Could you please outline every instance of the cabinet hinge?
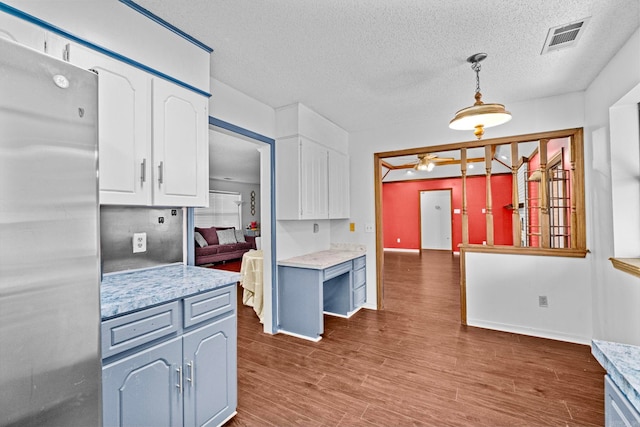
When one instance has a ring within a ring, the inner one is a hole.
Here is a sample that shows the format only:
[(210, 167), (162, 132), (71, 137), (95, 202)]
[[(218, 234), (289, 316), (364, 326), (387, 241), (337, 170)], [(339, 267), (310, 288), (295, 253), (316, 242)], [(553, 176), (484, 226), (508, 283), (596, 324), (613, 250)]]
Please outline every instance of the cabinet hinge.
[(63, 60), (67, 62), (70, 62), (70, 44), (66, 44), (64, 49), (63, 52)]

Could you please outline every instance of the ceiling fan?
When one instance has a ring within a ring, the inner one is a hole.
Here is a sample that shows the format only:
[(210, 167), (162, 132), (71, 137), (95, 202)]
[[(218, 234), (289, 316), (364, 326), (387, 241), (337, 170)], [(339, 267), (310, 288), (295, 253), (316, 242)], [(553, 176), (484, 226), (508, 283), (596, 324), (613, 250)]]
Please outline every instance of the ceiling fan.
[(424, 171), (432, 171), (435, 167), (437, 163), (442, 162), (448, 162), (456, 159), (452, 157), (438, 157), (438, 155), (432, 154), (418, 154), (418, 159), (413, 168), (417, 170)]

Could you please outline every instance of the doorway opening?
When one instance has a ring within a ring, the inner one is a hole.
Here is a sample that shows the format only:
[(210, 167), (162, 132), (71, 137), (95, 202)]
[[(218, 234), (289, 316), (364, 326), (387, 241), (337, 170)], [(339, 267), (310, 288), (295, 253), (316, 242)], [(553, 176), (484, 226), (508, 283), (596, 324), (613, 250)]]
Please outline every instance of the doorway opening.
[(447, 190), (426, 190), (420, 191), (420, 224), (421, 246), (421, 250), (448, 250), (453, 252), (452, 241), (452, 202), (451, 189)]

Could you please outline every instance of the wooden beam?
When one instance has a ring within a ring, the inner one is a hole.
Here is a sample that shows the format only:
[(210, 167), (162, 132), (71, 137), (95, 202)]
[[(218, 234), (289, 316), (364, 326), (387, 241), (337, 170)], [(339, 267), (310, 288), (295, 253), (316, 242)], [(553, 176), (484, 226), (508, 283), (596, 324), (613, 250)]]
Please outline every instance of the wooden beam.
[(517, 247), (521, 247), (521, 230), (520, 225), (519, 202), (518, 179), (518, 171), (520, 163), (518, 156), (518, 143), (513, 142), (511, 145), (511, 155), (512, 163), (511, 167), (512, 173), (512, 203), (513, 207), (512, 216), (512, 223), (513, 245)]
[(539, 144), (539, 156), (540, 164), (539, 169), (541, 176), (539, 183), (540, 222), (541, 242), (541, 248), (550, 248), (550, 230), (548, 194), (547, 156), (547, 147), (548, 139), (540, 139)]
[(494, 245), (494, 227), (492, 209), (492, 195), (491, 180), (492, 162), (494, 147), (490, 146), (485, 146), (485, 152), (486, 184), (486, 206), (485, 210), (486, 224), (486, 241), (487, 245), (492, 246)]
[[(392, 165), (385, 162), (384, 161), (383, 165), (388, 168), (392, 170), (406, 169), (410, 169), (414, 168), (416, 164), (412, 163), (400, 165)], [(434, 163), (436, 166), (449, 165), (457, 165), (461, 163), (461, 160), (454, 159), (452, 160), (435, 160)], [(479, 157), (477, 158), (473, 158), (467, 159), (467, 163), (478, 163), (486, 161), (484, 157)]]
[(461, 167), (462, 191), (462, 244), (469, 244), (468, 222), (467, 201), (467, 184), (466, 180), (467, 168), (467, 152), (466, 148), (461, 148), (461, 159), (460, 163)]
[(374, 194), (375, 216), (375, 231), (376, 251), (375, 255), (376, 265), (376, 309), (381, 311), (384, 307), (384, 288), (383, 284), (384, 260), (384, 252), (382, 226), (383, 225), (382, 210), (382, 178), (381, 174), (382, 168), (382, 158), (378, 153), (374, 153)]

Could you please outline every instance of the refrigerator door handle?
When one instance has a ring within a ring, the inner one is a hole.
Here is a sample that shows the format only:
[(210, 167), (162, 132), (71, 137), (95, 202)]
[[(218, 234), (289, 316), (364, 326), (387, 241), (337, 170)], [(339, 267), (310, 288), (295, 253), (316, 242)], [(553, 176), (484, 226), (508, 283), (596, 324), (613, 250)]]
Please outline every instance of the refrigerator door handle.
[(141, 163), (141, 183), (142, 185), (145, 181), (146, 183), (146, 158), (144, 158)]
[(159, 184), (163, 184), (163, 161), (160, 161), (158, 168), (158, 180)]

